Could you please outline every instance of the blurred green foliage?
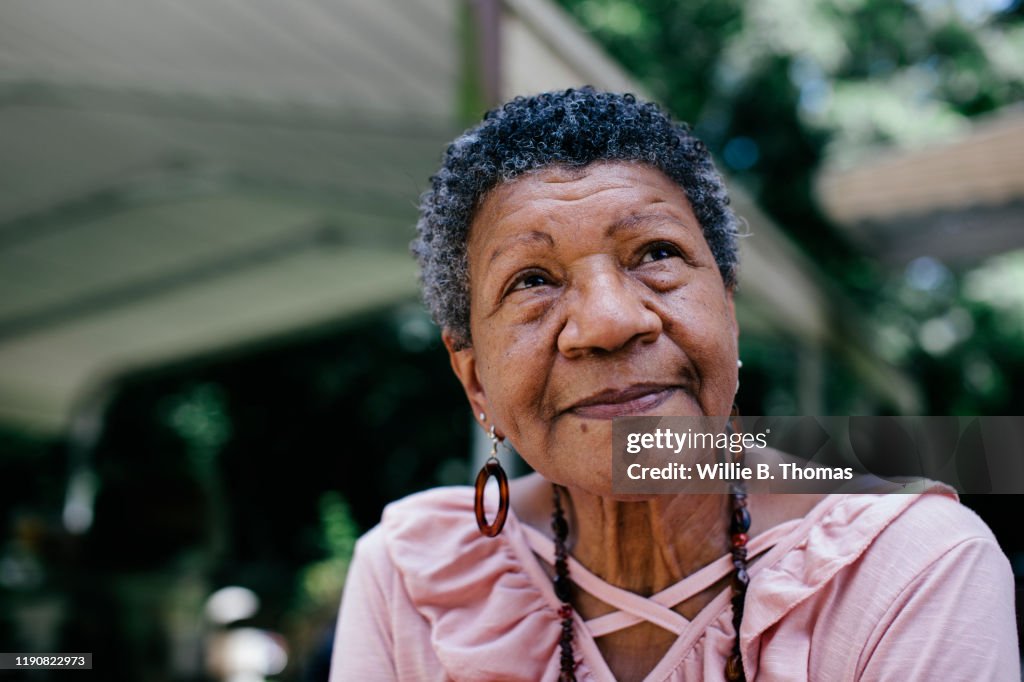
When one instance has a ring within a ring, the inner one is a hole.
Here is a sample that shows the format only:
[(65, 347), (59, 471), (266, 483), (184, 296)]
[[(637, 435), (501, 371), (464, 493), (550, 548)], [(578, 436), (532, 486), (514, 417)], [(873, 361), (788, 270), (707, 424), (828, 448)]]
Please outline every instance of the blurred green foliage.
[(360, 534), (360, 529), (353, 519), (349, 505), (337, 491), (327, 491), (321, 497), (319, 503), (321, 521), (322, 545), (327, 557), (302, 568), (299, 594), (300, 606), (307, 608), (334, 608), (343, 587), (349, 564), (353, 554), (356, 540)]
[(213, 467), (218, 452), (230, 438), (231, 430), (223, 388), (216, 384), (206, 383), (188, 387), (184, 392), (168, 397), (161, 407), (166, 425), (176, 432), (187, 445), (187, 451), (195, 466), (205, 471)]

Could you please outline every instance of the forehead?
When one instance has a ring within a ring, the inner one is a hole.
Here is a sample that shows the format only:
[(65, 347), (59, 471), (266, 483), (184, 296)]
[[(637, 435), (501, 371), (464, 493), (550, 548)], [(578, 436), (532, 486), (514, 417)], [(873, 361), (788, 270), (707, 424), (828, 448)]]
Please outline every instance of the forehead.
[(483, 199), (474, 217), (471, 227), (470, 239), (479, 238), (499, 225), (508, 228), (541, 216), (549, 220), (571, 220), (585, 214), (607, 216), (610, 212), (625, 213), (650, 207), (692, 218), (693, 212), (684, 190), (659, 170), (643, 163), (621, 162), (596, 162), (585, 166), (553, 165), (529, 172), (496, 186)]
[(480, 205), (512, 203), (529, 199), (556, 199), (564, 201), (581, 200), (599, 192), (618, 189), (628, 189), (642, 192), (647, 189), (651, 193), (675, 195), (686, 201), (685, 192), (661, 171), (649, 165), (637, 162), (597, 162), (584, 166), (551, 165), (527, 172), (511, 180), (499, 184), (486, 194)]

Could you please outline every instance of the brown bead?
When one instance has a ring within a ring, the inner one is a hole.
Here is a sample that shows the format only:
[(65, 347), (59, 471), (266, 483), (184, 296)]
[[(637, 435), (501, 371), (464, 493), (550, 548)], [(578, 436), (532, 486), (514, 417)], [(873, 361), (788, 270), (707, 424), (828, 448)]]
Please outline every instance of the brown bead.
[(741, 657), (737, 654), (733, 654), (728, 658), (725, 669), (725, 672), (727, 680), (733, 681), (744, 680), (744, 675)]

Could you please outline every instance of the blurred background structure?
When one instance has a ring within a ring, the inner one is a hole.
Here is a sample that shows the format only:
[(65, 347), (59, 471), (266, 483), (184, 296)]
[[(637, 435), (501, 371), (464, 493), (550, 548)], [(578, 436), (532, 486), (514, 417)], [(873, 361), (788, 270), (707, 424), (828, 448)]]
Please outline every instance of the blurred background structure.
[[(473, 424), (433, 326), (417, 303), (414, 263), (407, 253), (419, 196), (450, 138), (509, 96), (586, 84), (653, 97), (695, 127), (716, 154), (751, 236), (741, 242), (742, 410), (749, 414), (1014, 414), (1024, 402), (1024, 14), (1017, 0), (698, 0), (682, 3), (665, 0), (304, 0), (287, 4), (225, 0), (108, 0), (98, 3), (12, 0), (0, 6), (0, 507), (0, 650), (94, 652), (102, 680), (323, 679), (326, 648), (354, 539), (375, 522), (384, 503), (420, 488), (470, 481)], [(1024, 541), (1006, 513), (1016, 498), (972, 499), (1024, 575)]]

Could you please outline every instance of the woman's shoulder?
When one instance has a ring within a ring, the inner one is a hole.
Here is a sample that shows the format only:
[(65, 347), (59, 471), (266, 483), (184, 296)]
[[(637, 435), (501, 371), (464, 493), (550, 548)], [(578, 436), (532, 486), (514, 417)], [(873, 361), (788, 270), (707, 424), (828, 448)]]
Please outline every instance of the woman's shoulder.
[(848, 543), (864, 544), (865, 558), (899, 549), (899, 554), (916, 559), (910, 563), (928, 562), (965, 542), (978, 541), (998, 546), (990, 529), (978, 515), (962, 504), (951, 489), (937, 483), (921, 494), (843, 495), (836, 503), (833, 511), (825, 521), (832, 526), (836, 536), (845, 535)]
[(465, 526), (464, 516), (468, 513), (471, 519), (473, 514), (472, 501), (473, 490), (465, 486), (450, 486), (430, 489), (412, 494), (387, 504), (382, 511), (380, 522), (358, 539), (357, 547), (362, 555), (387, 553), (387, 548), (394, 540), (407, 541), (420, 537), (434, 536), (446, 533), (450, 525)]
[[(364, 551), (385, 552), (393, 558), (396, 553), (402, 555), (402, 548), (411, 545), (436, 548), (439, 544), (461, 543), (473, 539), (471, 531), (476, 529), (473, 508), (473, 489), (467, 486), (449, 486), (429, 489), (409, 495), (386, 505), (382, 512), (380, 522), (360, 539), (358, 547)], [(426, 550), (418, 550), (419, 555)]]
[(886, 576), (888, 582), (907, 586), (919, 580), (926, 574), (942, 574), (951, 585), (954, 581), (953, 576), (964, 571), (977, 570), (981, 565), (986, 570), (998, 572), (1009, 569), (1009, 563), (992, 532), (982, 519), (973, 511), (959, 502), (955, 496), (943, 494), (914, 495), (910, 501), (884, 499), (883, 502), (899, 504), (901, 508), (891, 521), (879, 530), (859, 560), (861, 570)]
[(373, 532), (378, 551), (386, 552), (387, 558), (402, 577), (405, 586), (413, 600), (433, 600), (438, 591), (454, 594), (476, 582), (492, 582), (522, 572), (516, 552), (509, 551), (510, 536), (518, 522), (511, 513), (503, 533), (494, 538), (482, 536), (477, 526), (474, 511), (474, 489), (467, 486), (433, 488), (409, 496), (385, 506), (379, 526)]
[(853, 585), (885, 584), (885, 589), (856, 590), (858, 600), (869, 599), (885, 601), (890, 591), (897, 592), (938, 561), (966, 545), (976, 544), (995, 561), (1006, 561), (987, 526), (972, 511), (961, 505), (952, 490), (937, 485), (924, 494), (854, 494), (829, 496), (810, 512), (800, 525), (755, 570), (757, 578), (751, 584), (752, 595), (764, 597), (770, 608), (752, 618), (766, 627), (815, 594), (820, 599), (838, 599)]
[(902, 569), (908, 580), (940, 558), (966, 543), (979, 543), (989, 547), (999, 554), (998, 546), (990, 529), (973, 511), (961, 504), (952, 489), (940, 484), (933, 484), (920, 494), (858, 494), (834, 496), (807, 535), (806, 544), (800, 546), (807, 560), (819, 566), (829, 565), (837, 567), (855, 562), (863, 566), (877, 565), (892, 581)]
[(382, 513), (380, 522), (360, 537), (356, 544), (356, 558), (361, 562), (375, 566), (379, 570), (407, 575), (414, 575), (428, 568), (430, 564), (439, 565), (445, 562), (463, 563), (458, 560), (470, 545), (478, 545), (477, 539), (482, 537), (476, 527), (473, 506), (473, 489), (466, 486), (451, 486), (430, 489), (412, 494), (386, 505)]
[[(421, 491), (391, 503), (383, 510), (380, 525), (388, 542), (393, 545), (420, 545), (419, 552), (454, 551), (465, 552), (472, 545), (493, 546), (501, 543), (483, 536), (478, 529), (474, 509), (474, 488), (467, 486), (446, 486)], [(480, 539), (492, 541), (480, 543)]]
[(944, 553), (965, 542), (980, 541), (998, 547), (998, 543), (989, 527), (974, 511), (964, 505), (954, 495), (940, 494), (924, 494), (915, 496), (913, 503), (907, 506), (886, 529), (887, 540), (913, 548), (928, 549), (930, 554)]

